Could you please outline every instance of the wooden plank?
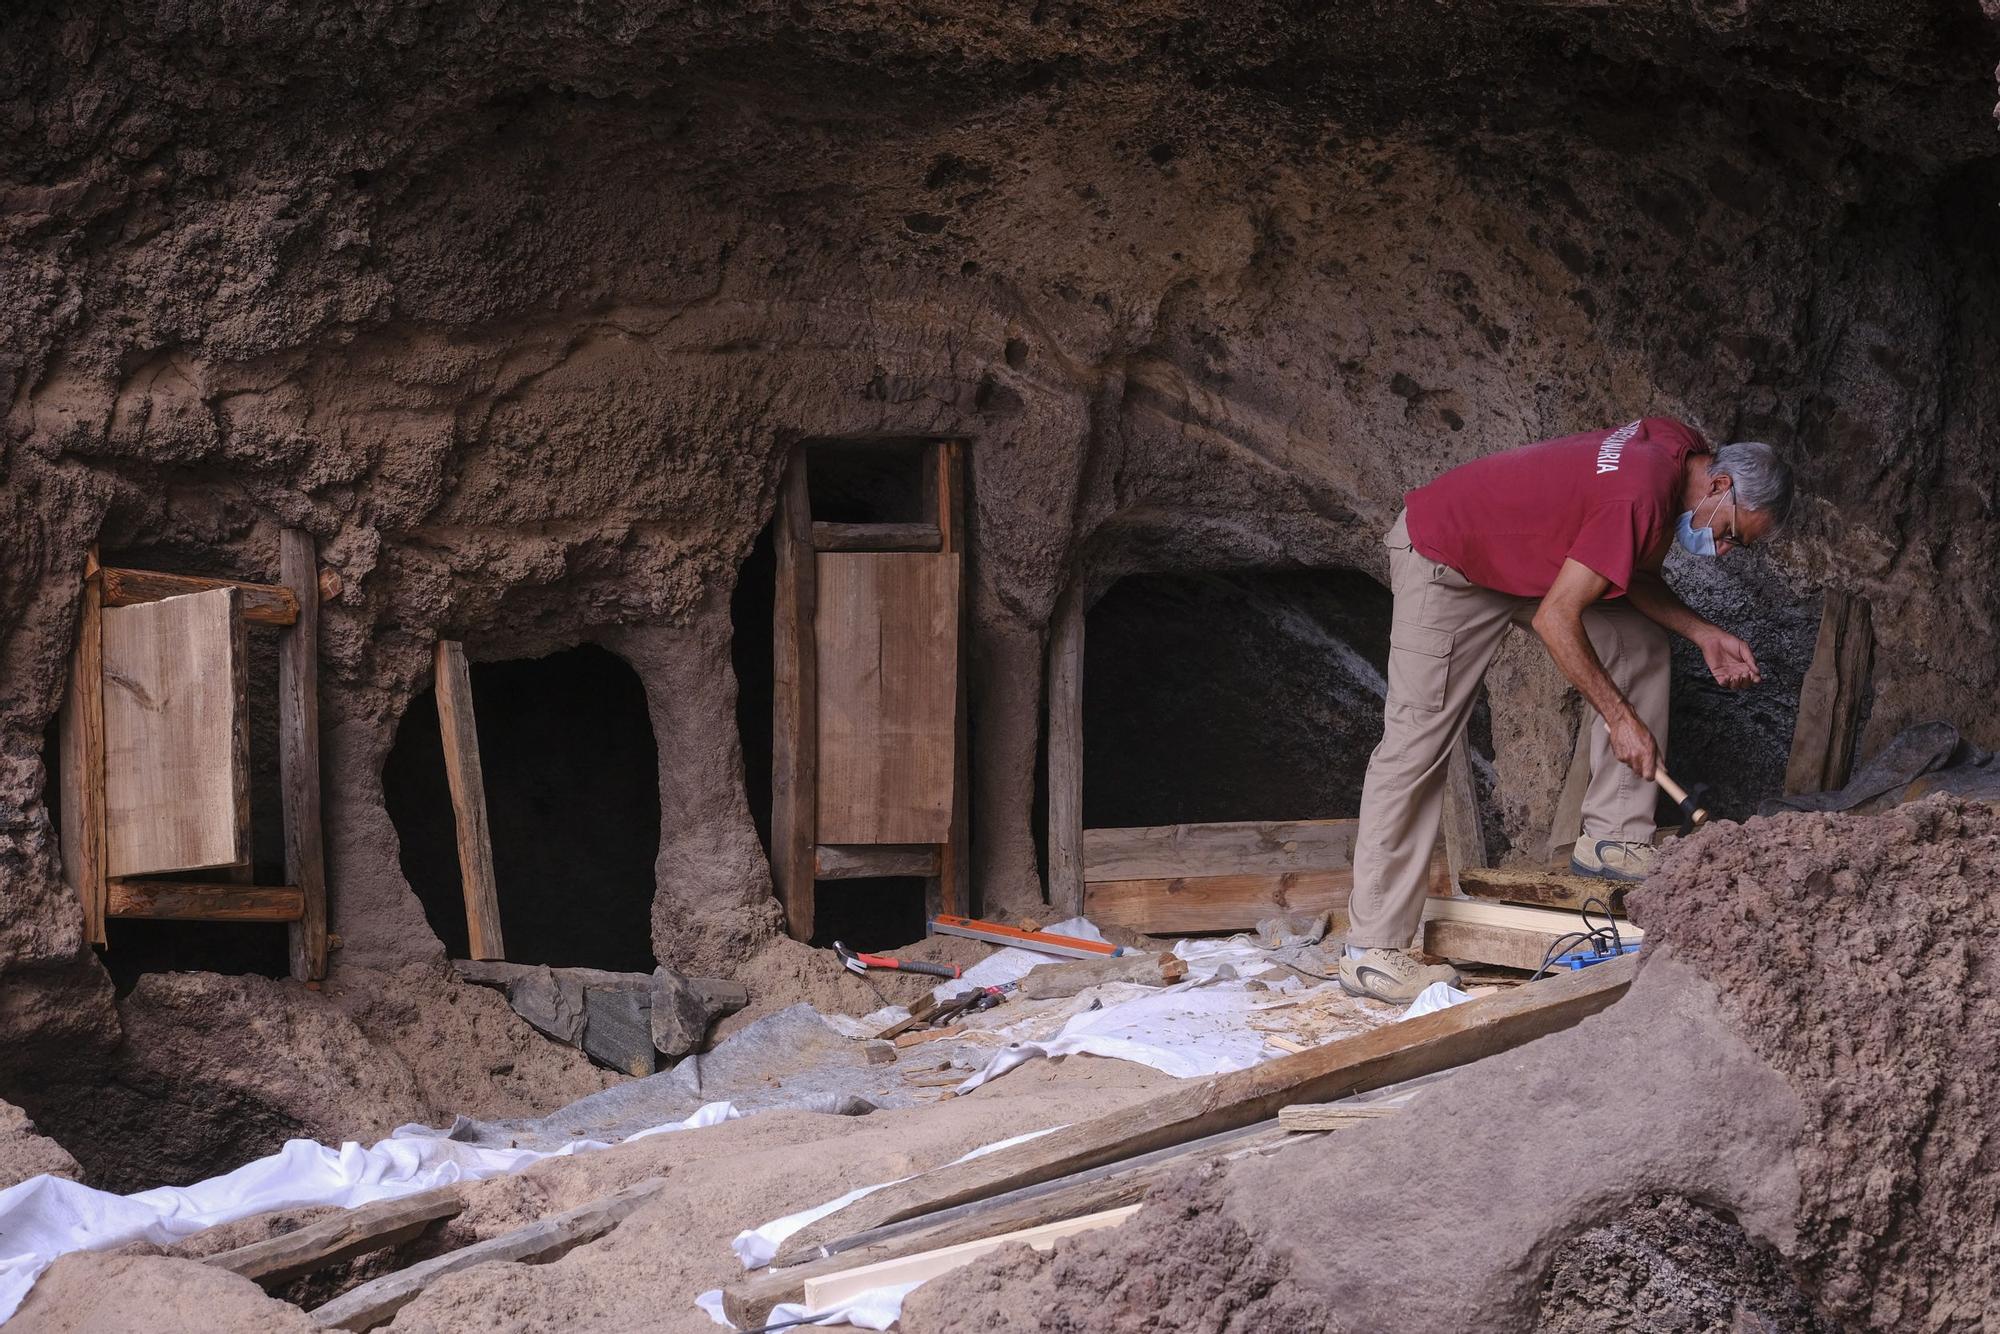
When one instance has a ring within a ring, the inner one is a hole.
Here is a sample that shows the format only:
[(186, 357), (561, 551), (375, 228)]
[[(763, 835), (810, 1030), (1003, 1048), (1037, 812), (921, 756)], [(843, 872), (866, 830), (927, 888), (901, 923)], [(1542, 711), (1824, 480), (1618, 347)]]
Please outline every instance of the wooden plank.
[(949, 836), (941, 846), (939, 871), (933, 886), (927, 888), (926, 909), (929, 916), (970, 913), (973, 903), (970, 858), (969, 682), (971, 658), (967, 636), (969, 619), (965, 603), (966, 554), (968, 547), (963, 441), (949, 440), (932, 445), (926, 464), (934, 491), (933, 510), (940, 533), (940, 551), (959, 554), (957, 648), (953, 734), (953, 798)]
[(290, 974), (295, 980), (310, 981), (325, 977), (327, 953), (327, 909), (322, 824), (318, 697), (319, 584), (317, 558), (311, 535), (288, 528), (280, 533), (281, 578), (298, 605), (295, 623), (280, 633), (277, 722), (286, 876), (303, 894), (303, 912), (289, 929)]
[[(1327, 912), (1333, 916), (1337, 929), (1344, 929), (1353, 876), (1352, 869), (1159, 878), (1086, 883), (1083, 911), (1100, 926), (1114, 925), (1153, 935), (1253, 929), (1259, 921), (1278, 915)], [(1433, 894), (1448, 894), (1450, 881), (1447, 863), (1441, 849), (1432, 857), (1430, 886)]]
[(1835, 589), (1826, 589), (1823, 596), (1823, 609), (1814, 655), (1800, 690), (1798, 715), (1784, 782), (1786, 794), (1836, 790), (1848, 781), (1872, 660), (1872, 611), (1866, 599)]
[(1072, 586), (1057, 605), (1048, 653), (1047, 686), (1048, 898), (1058, 917), (1072, 917), (1085, 912), (1086, 842), (1082, 811), (1083, 765), (1083, 691), (1085, 608), (1078, 588)]
[(1469, 1063), (1568, 1027), (1612, 1004), (1627, 989), (1638, 961), (1632, 957), (1492, 993), (1441, 1011), (1392, 1024), (1233, 1073), (1185, 1082), (1158, 1098), (887, 1187), (801, 1230), (781, 1266), (817, 1258), (817, 1246), (834, 1236), (913, 1217), (1276, 1116), (1280, 1107), (1297, 1102), (1330, 1101)]
[(1590, 877), (1533, 869), (1475, 868), (1460, 874), (1459, 885), (1465, 896), (1484, 901), (1495, 901), (1547, 908), (1580, 910), (1588, 900), (1597, 900), (1606, 904), (1614, 915), (1623, 917), (1625, 893), (1629, 886)]
[(803, 1303), (806, 1281), (868, 1264), (1136, 1203), (1166, 1178), (1197, 1164), (1267, 1154), (1287, 1143), (1287, 1134), (1273, 1122), (1265, 1122), (1016, 1190), (903, 1222), (849, 1235), (825, 1245), (826, 1254), (808, 1262), (747, 1277), (723, 1291), (724, 1311), (741, 1330), (763, 1327), (778, 1303)]
[(1358, 821), (1350, 819), (1321, 820), (1205, 823), (1149, 827), (1093, 829), (1083, 830), (1083, 876), (1087, 882), (1350, 869)]
[(483, 1264), (499, 1262), (546, 1263), (609, 1232), (665, 1186), (665, 1178), (649, 1178), (596, 1201), (517, 1230), (420, 1263), (359, 1286), (308, 1313), (318, 1325), (360, 1331), (382, 1325), (442, 1277)]
[(104, 606), (127, 607), (190, 594), (223, 589), (237, 590), (239, 613), (248, 622), (281, 627), (295, 623), (299, 605), (293, 590), (277, 585), (119, 568), (106, 568), (102, 570)]
[[(1424, 907), (1424, 920), (1447, 920), (1523, 930), (1555, 933), (1581, 929), (1582, 919), (1575, 911), (1541, 908), (1467, 899), (1426, 899)], [(1628, 921), (1619, 921), (1617, 929), (1623, 939), (1642, 940), (1645, 936), (1643, 929)]]
[(858, 1266), (843, 1272), (807, 1280), (804, 1286), (804, 1304), (812, 1311), (828, 1310), (876, 1287), (923, 1282), (971, 1262), (1003, 1246), (1017, 1242), (1042, 1251), (1052, 1249), (1057, 1240), (1084, 1232), (1116, 1227), (1138, 1213), (1143, 1204), (1130, 1205), (1048, 1223), (906, 1256)]
[(822, 553), (815, 558), (816, 610), (814, 632), (819, 685), (816, 826), (822, 843), (947, 843), (956, 797), (956, 727), (960, 554)]
[(939, 526), (933, 523), (848, 523), (814, 522), (811, 529), (813, 546), (818, 551), (855, 552), (898, 551), (935, 552), (943, 549)]
[(118, 918), (259, 922), (297, 922), (303, 915), (303, 893), (297, 886), (250, 886), (233, 883), (208, 884), (191, 882), (113, 879), (108, 882), (107, 916)]
[(1402, 1104), (1361, 1105), (1306, 1103), (1281, 1107), (1278, 1114), (1279, 1126), (1289, 1133), (1297, 1133), (1340, 1130), (1392, 1115), (1401, 1110)]
[(1456, 889), (1463, 869), (1484, 867), (1489, 862), (1468, 735), (1462, 728), (1450, 752), (1443, 806), (1443, 835), (1452, 885)]
[(815, 849), (815, 874), (819, 879), (841, 879), (887, 877), (931, 877), (939, 874), (940, 846), (929, 844), (898, 845), (892, 844), (864, 845), (818, 845)]
[[(1464, 962), (1530, 971), (1538, 971), (1548, 959), (1550, 951), (1566, 933), (1521, 929), (1447, 920), (1424, 921), (1422, 928), (1422, 949), (1429, 955)], [(1569, 940), (1563, 950), (1581, 945), (1582, 941)], [(1572, 931), (1581, 928), (1572, 918)]]
[(435, 649), (435, 690), (446, 769), (454, 810), (457, 845), (468, 924), (470, 958), (481, 960), (504, 959), (505, 955), (472, 694), (466, 657), (460, 641), (440, 640)]
[(815, 557), (812, 543), (806, 449), (796, 446), (781, 482), (773, 525), (776, 567), (773, 625), (774, 658), (771, 865), (774, 888), (784, 910), (788, 934), (806, 941), (813, 935), (814, 891), (815, 804), (818, 781), (817, 748), (817, 669), (814, 638), (815, 608)]
[(246, 647), (234, 589), (224, 588), (134, 605), (105, 608), (102, 613), (106, 874), (114, 877), (231, 866), (250, 861)]
[(280, 1287), (304, 1276), (362, 1254), (408, 1242), (436, 1222), (456, 1216), (466, 1205), (460, 1189), (454, 1186), (355, 1207), (284, 1234), (204, 1257), (202, 1262), (248, 1278), (268, 1289)]
[(105, 749), (102, 677), (102, 589), (94, 545), (86, 557), (78, 625), (59, 722), (62, 863), (65, 880), (78, 897), (82, 910), (86, 944), (106, 944), (107, 879), (105, 857)]

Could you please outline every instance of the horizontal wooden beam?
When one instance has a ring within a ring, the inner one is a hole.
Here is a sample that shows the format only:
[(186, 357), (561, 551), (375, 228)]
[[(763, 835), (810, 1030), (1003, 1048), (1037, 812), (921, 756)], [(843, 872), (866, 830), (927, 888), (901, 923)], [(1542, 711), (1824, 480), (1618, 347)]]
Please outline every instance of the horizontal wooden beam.
[(109, 881), (107, 916), (113, 918), (263, 922), (291, 922), (301, 919), (304, 909), (304, 893), (296, 886), (263, 887), (246, 885), (129, 879), (116, 879)]
[(607, 1233), (664, 1188), (665, 1178), (653, 1177), (624, 1188), (614, 1194), (516, 1230), (422, 1262), (358, 1286), (307, 1313), (320, 1326), (362, 1331), (387, 1322), (441, 1277), (486, 1263), (546, 1263)]
[(460, 1189), (454, 1186), (351, 1208), (296, 1230), (205, 1257), (203, 1262), (236, 1273), (270, 1289), (359, 1255), (408, 1242), (434, 1223), (457, 1215), (466, 1205)]
[(1469, 898), (1548, 908), (1579, 910), (1591, 899), (1607, 904), (1613, 915), (1624, 916), (1624, 895), (1629, 885), (1595, 878), (1542, 870), (1465, 867), (1459, 873), (1460, 890)]
[(1022, 1243), (1036, 1250), (1050, 1250), (1057, 1240), (1083, 1232), (1118, 1226), (1139, 1212), (1144, 1204), (1134, 1203), (1112, 1209), (1051, 1222), (907, 1256), (860, 1265), (841, 1272), (807, 1280), (804, 1285), (804, 1305), (813, 1311), (827, 1310), (850, 1301), (873, 1288), (923, 1282), (970, 1263), (1008, 1244)]
[[(1584, 929), (1582, 919), (1578, 912), (1463, 899), (1432, 898), (1424, 900), (1424, 920), (1444, 920), (1554, 934)], [(1619, 921), (1618, 930), (1622, 938), (1633, 941), (1644, 940), (1644, 930), (1628, 921)]]
[(299, 609), (296, 597), (289, 588), (278, 585), (108, 567), (101, 571), (104, 606), (128, 606), (221, 588), (234, 588), (240, 593), (238, 604), (242, 618), (247, 622), (288, 627), (296, 622)]
[(1329, 820), (1205, 823), (1147, 827), (1087, 829), (1083, 830), (1084, 881), (1143, 880), (1199, 876), (1233, 876), (1256, 872), (1324, 871), (1350, 868), (1358, 820)]
[[(1114, 925), (1153, 935), (1253, 929), (1261, 921), (1277, 915), (1328, 912), (1336, 929), (1344, 930), (1353, 877), (1352, 869), (1214, 875), (1085, 882), (1084, 913), (1100, 926)], [(1450, 876), (1442, 850), (1432, 856), (1430, 887), (1434, 894), (1449, 894)]]
[(818, 845), (815, 849), (815, 874), (818, 879), (843, 879), (885, 877), (927, 877), (937, 875), (940, 861), (938, 844), (891, 844), (869, 845), (848, 844), (844, 845)]
[(815, 550), (837, 552), (907, 551), (936, 552), (943, 549), (943, 534), (936, 523), (851, 523), (813, 522), (812, 539)]
[(1036, 1138), (890, 1185), (801, 1230), (777, 1261), (782, 1267), (818, 1259), (823, 1243), (845, 1234), (911, 1218), (1270, 1118), (1291, 1103), (1331, 1101), (1470, 1063), (1571, 1026), (1611, 1005), (1627, 990), (1639, 962), (1635, 956), (1515, 987), (1232, 1073), (1184, 1082), (1153, 1100), (1051, 1131)]

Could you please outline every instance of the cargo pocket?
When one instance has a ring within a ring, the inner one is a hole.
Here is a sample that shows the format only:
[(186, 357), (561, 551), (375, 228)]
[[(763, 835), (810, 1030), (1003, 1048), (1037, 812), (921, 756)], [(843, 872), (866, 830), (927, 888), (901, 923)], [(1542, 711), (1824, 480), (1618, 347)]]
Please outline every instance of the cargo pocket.
[(1449, 674), (1449, 660), (1454, 638), (1452, 632), (1406, 622), (1395, 622), (1391, 627), (1387, 703), (1429, 712), (1441, 711), (1444, 706)]

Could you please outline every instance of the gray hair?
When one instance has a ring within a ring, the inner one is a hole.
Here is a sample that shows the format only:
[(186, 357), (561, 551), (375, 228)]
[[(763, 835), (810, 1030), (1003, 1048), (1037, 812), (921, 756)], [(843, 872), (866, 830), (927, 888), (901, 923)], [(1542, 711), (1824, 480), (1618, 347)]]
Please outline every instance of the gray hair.
[(1792, 470), (1770, 445), (1758, 442), (1738, 442), (1724, 445), (1716, 451), (1710, 471), (1728, 474), (1734, 485), (1738, 502), (1746, 508), (1769, 514), (1774, 524), (1781, 526), (1789, 516), (1794, 496)]

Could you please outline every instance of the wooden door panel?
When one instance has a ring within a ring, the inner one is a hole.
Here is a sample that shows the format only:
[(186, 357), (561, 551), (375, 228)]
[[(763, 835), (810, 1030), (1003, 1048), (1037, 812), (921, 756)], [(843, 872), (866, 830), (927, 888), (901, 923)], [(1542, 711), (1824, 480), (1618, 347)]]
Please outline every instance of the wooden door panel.
[(105, 772), (105, 851), (108, 874), (115, 877), (240, 865), (250, 859), (245, 642), (236, 589), (219, 589), (101, 611)]
[(823, 844), (913, 844), (949, 842), (954, 799), (961, 556), (957, 553), (819, 553), (815, 561), (817, 603), (814, 631), (818, 670), (816, 841)]

